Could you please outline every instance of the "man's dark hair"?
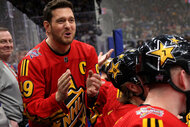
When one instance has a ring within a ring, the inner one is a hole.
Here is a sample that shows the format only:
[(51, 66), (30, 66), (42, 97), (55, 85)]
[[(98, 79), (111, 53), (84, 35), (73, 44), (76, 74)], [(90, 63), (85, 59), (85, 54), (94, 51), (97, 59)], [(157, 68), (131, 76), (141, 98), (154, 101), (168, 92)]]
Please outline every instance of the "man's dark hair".
[(58, 8), (71, 8), (72, 12), (73, 10), (73, 5), (70, 1), (64, 0), (53, 0), (49, 2), (45, 7), (43, 11), (43, 15), (44, 21), (52, 22), (51, 21), (52, 15), (52, 11)]
[(8, 28), (4, 27), (0, 27), (0, 31), (9, 31)]

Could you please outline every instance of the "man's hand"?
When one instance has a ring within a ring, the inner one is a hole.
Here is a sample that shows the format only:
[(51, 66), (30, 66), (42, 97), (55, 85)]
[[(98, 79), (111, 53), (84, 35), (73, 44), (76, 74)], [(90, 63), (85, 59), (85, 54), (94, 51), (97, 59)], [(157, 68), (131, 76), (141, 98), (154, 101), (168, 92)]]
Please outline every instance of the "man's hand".
[(99, 74), (93, 73), (93, 71), (91, 70), (89, 70), (88, 74), (87, 83), (86, 81), (87, 87), (87, 95), (91, 97), (95, 97), (98, 93), (101, 85), (101, 78)]
[(10, 120), (11, 127), (19, 127), (18, 123), (16, 121)]
[(68, 93), (69, 86), (71, 85), (71, 81), (70, 83), (71, 77), (71, 73), (69, 69), (67, 69), (65, 73), (61, 74), (63, 75), (58, 79), (58, 83), (57, 86), (58, 84), (58, 89), (55, 96), (57, 102), (61, 103), (62, 102), (66, 99), (67, 99), (68, 95), (67, 93)]
[(110, 49), (107, 53), (103, 55), (103, 52), (100, 52), (98, 56), (98, 66), (101, 67), (104, 62), (111, 56), (111, 54), (114, 50), (115, 49)]

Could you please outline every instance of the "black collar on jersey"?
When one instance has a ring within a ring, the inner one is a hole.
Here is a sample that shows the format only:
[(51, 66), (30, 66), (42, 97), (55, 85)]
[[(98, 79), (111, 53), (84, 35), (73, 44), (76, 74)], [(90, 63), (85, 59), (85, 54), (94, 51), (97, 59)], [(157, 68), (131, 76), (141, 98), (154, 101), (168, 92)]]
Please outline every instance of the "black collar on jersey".
[(141, 104), (137, 107), (144, 106), (152, 106), (149, 104)]
[(70, 52), (71, 46), (70, 47), (68, 51), (62, 54), (57, 52), (51, 48), (49, 44), (46, 42), (46, 43), (51, 50), (52, 51), (57, 55), (61, 56), (65, 56), (66, 55)]

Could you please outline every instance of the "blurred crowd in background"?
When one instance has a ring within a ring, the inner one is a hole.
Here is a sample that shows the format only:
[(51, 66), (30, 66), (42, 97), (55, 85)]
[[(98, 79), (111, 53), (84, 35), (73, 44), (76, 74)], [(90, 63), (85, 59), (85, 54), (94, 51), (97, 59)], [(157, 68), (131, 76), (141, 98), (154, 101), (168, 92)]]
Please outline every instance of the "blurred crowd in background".
[(165, 33), (170, 34), (175, 34), (183, 36), (190, 36), (190, 3), (187, 2), (189, 1), (181, 0), (129, 0), (125, 0), (120, 4), (116, 4), (119, 6), (115, 6), (115, 7), (117, 11), (114, 17), (116, 17), (115, 21), (116, 27), (121, 28), (122, 28), (123, 32), (123, 37), (125, 41), (129, 43), (128, 45), (133, 47), (137, 45), (136, 41), (140, 40), (144, 40), (148, 38), (150, 38), (156, 35)]
[[(92, 45), (96, 48), (98, 54), (101, 50), (105, 53), (108, 49), (107, 38), (112, 35), (112, 29), (122, 29), (123, 33), (123, 37), (124, 49), (134, 48), (142, 43), (147, 39), (160, 34), (175, 34), (186, 37), (190, 35), (190, 4), (188, 0), (79, 0), (70, 0), (74, 5), (75, 17), (76, 15), (77, 28), (76, 39), (83, 41)], [(43, 19), (42, 14), (43, 7), (49, 0), (40, 0), (27, 1), (23, 2), (24, 0), (19, 1), (11, 0), (1, 0), (0, 3), (0, 26), (8, 27), (13, 36), (14, 41), (15, 45), (15, 51), (13, 55), (13, 58), (18, 55), (20, 51), (24, 52), (28, 51), (41, 41), (46, 36), (42, 24)], [(10, 61), (14, 63), (14, 60)]]

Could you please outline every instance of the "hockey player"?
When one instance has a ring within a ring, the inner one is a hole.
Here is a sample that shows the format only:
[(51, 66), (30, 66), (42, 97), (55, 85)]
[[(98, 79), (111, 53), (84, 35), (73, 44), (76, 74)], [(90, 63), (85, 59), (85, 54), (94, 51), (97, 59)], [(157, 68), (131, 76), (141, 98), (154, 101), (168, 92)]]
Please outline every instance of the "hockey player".
[(186, 127), (188, 126), (177, 118), (180, 113), (185, 112), (189, 112), (190, 104), (190, 65), (189, 67), (190, 59), (190, 43), (178, 36), (168, 35), (160, 35), (147, 42), (141, 47), (138, 49), (141, 53), (140, 57), (141, 61), (140, 70), (140, 74), (145, 78), (145, 83), (149, 86), (150, 90), (146, 99), (144, 103), (139, 107), (134, 109), (125, 115), (116, 123), (115, 127)]
[[(143, 103), (144, 99), (147, 95), (148, 89), (147, 87), (142, 85), (142, 82), (140, 78), (136, 76), (136, 67), (138, 64), (138, 52), (136, 51), (129, 51), (131, 52), (126, 52), (115, 58), (111, 61), (108, 67), (106, 67), (106, 71), (108, 78), (113, 84), (110, 84), (107, 89), (107, 99), (106, 97), (107, 102), (103, 108), (102, 114), (97, 118), (97, 123), (96, 121), (95, 127), (110, 127), (114, 125), (117, 120), (132, 109), (136, 107), (140, 104)], [(104, 85), (100, 86), (104, 88)]]

